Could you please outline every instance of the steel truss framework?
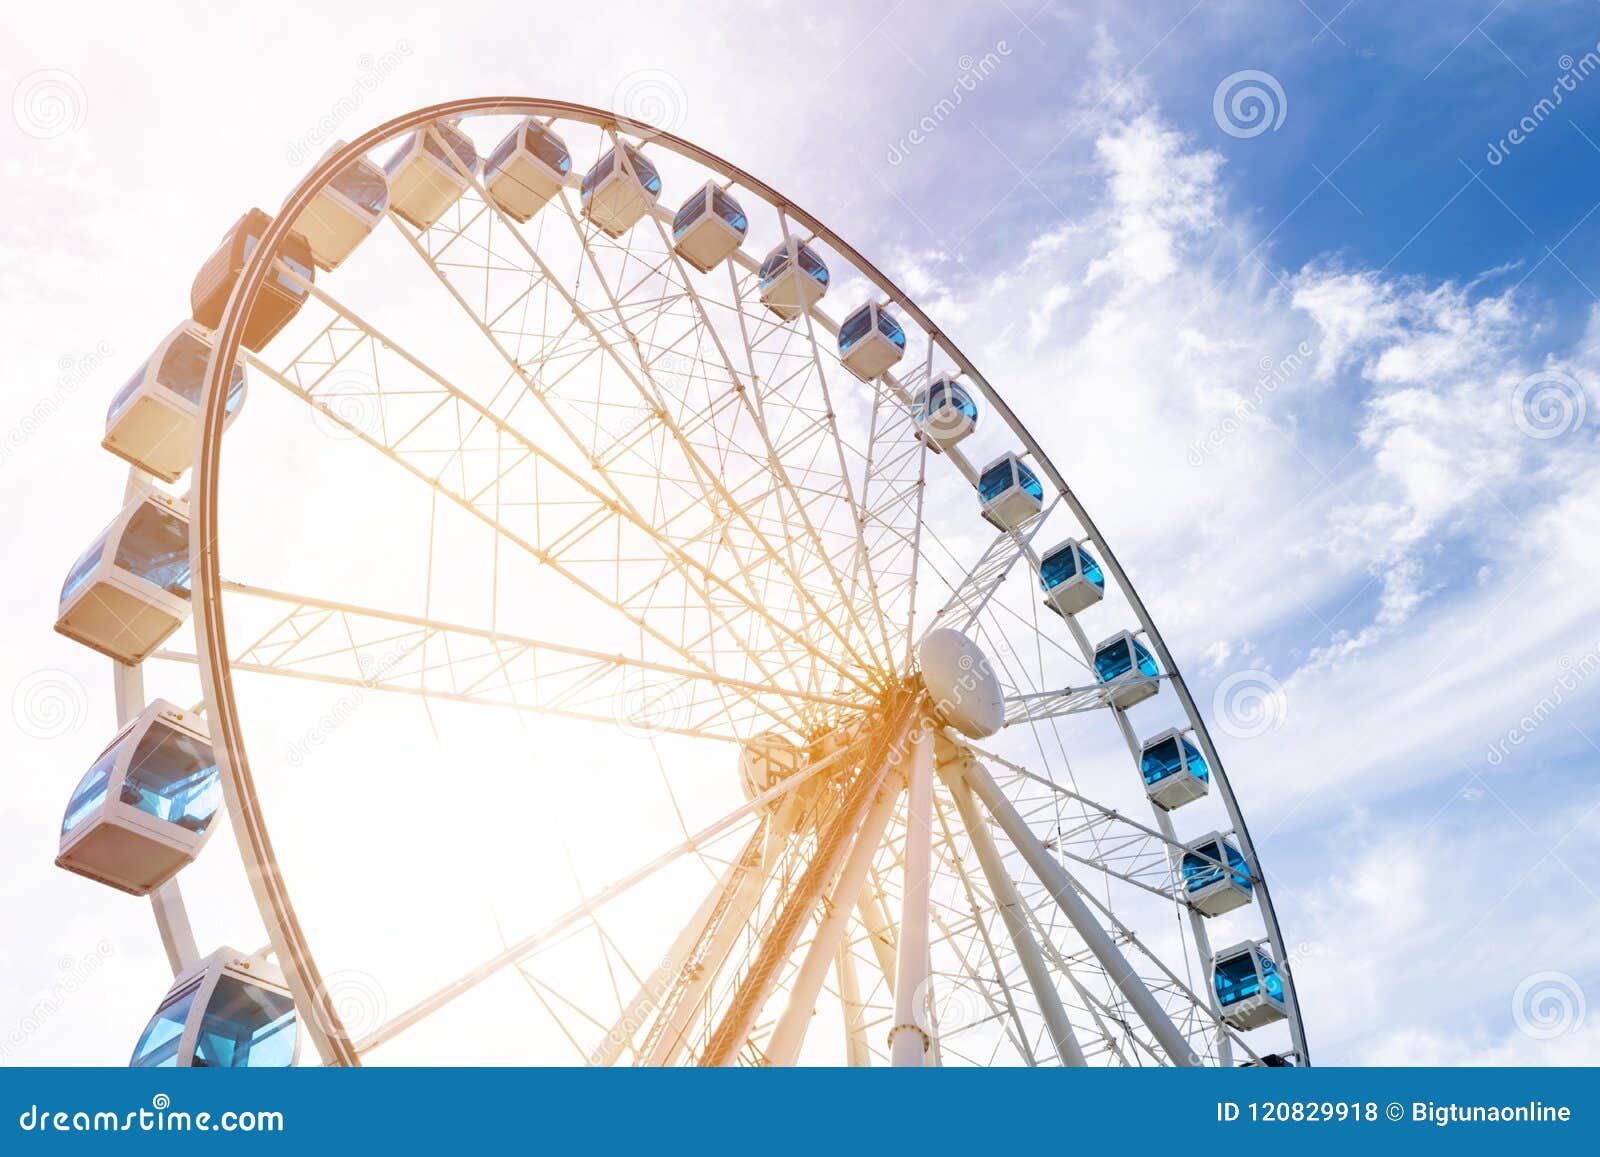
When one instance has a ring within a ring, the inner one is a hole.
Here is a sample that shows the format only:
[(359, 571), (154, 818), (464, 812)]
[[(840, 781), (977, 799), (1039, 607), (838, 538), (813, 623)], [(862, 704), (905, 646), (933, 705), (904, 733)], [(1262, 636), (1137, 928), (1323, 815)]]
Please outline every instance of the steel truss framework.
[[(1076, 617), (1038, 616), (1036, 538), (1047, 524), (1086, 543), (1162, 669), (1160, 681), (1211, 769), (1213, 800), (1244, 856), (1257, 903), (1248, 910), (1287, 980), (1292, 968), (1260, 866), (1216, 748), (1170, 653), (1118, 561), (1058, 471), (980, 372), (903, 291), (820, 222), (760, 181), (685, 141), (580, 105), (489, 97), (434, 106), (388, 122), (325, 157), (291, 194), (234, 289), (207, 373), (190, 495), (195, 647), (153, 657), (197, 666), (227, 804), (268, 939), (322, 1061), (353, 1066), (498, 974), (517, 974), (582, 1062), (605, 1064), (784, 1064), (799, 1061), (816, 1009), (837, 1006), (847, 1063), (1225, 1064), (1258, 1059), (1268, 1048), (1222, 1022), (1206, 969), (1212, 950), (1205, 919), (1186, 902), (1174, 816), (1158, 808), (1139, 820), (1080, 788), (1067, 737), (1107, 716), (1137, 761), (1140, 735), (1093, 676), (1093, 647)], [(234, 677), (293, 679), (719, 742), (723, 753), (766, 732), (788, 737), (808, 754), (803, 768), (356, 1038), (345, 1028), (294, 906), (269, 831), (245, 737)], [(620, 625), (637, 645), (625, 652), (500, 627), (499, 567), (491, 574), (490, 622), (452, 622), (429, 611), (251, 586), (225, 575), (220, 482), (225, 368), (238, 353), (245, 319), (270, 276), (300, 283), (308, 302), (288, 336), (246, 361), (252, 372), (372, 455)], [(601, 150), (630, 142), (704, 174), (752, 209), (752, 239), (707, 275), (674, 251), (671, 208), (659, 206), (617, 238), (584, 215), (576, 177), (528, 224), (513, 222), (459, 157), (464, 196), (426, 230), (390, 218), (419, 277), (477, 347), (472, 375), (444, 370), (407, 331), (388, 332), (336, 291), (270, 259), (295, 219), (354, 158), (445, 119), (496, 125), (529, 115)], [(863, 382), (840, 363), (833, 298), (786, 322), (760, 303), (756, 238), (805, 241), (825, 254), (835, 278), (896, 311), (911, 338), (897, 371)], [(943, 371), (955, 370), (1047, 487), (1045, 510), (1021, 527), (997, 532), (978, 521), (971, 493), (979, 472), (957, 445), (937, 454), (914, 426), (911, 395)], [(917, 641), (940, 626), (965, 632), (988, 650), (1006, 690), (1005, 732), (978, 745), (943, 724), (915, 669)], [(609, 906), (677, 862), (700, 857), (714, 881), (651, 968), (630, 960), (603, 923)], [(587, 943), (613, 979), (608, 1000), (577, 999), (549, 980), (541, 961)], [(175, 971), (199, 956), (175, 882), (155, 894), (156, 918)], [(126, 718), (143, 703), (140, 671), (118, 668), (118, 708)], [(1285, 1051), (1309, 1061), (1291, 980)], [(1166, 913), (1171, 926), (1141, 936), (1127, 912)]]

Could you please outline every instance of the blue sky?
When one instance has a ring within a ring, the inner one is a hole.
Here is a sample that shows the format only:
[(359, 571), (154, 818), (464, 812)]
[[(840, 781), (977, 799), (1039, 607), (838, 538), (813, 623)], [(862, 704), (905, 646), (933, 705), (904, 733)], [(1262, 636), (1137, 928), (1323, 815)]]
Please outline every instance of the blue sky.
[[(9, 90), (38, 69), (64, 69), (81, 82), (87, 112), (74, 132), (43, 141), (8, 124), (0, 247), (9, 312), (0, 426), (14, 431), (53, 382), (104, 344), (123, 356), (87, 366), (85, 388), (5, 462), (0, 484), (14, 503), (48, 485), (60, 500), (17, 516), (42, 562), (3, 577), (12, 605), (36, 608), (3, 624), (8, 686), (37, 668), (80, 662), (39, 633), (63, 566), (120, 482), (115, 465), (83, 459), (126, 356), (171, 323), (150, 298), (182, 292), (193, 265), (243, 203), (273, 204), (299, 175), (285, 149), (352, 87), (359, 56), (407, 45), (403, 63), (340, 128), (347, 135), (430, 100), (501, 90), (612, 106), (645, 73), (673, 128), (771, 181), (855, 243), (910, 291), (999, 385), (1084, 498), (1162, 624), (1203, 705), (1234, 675), (1270, 680), (1275, 719), (1263, 735), (1218, 733), (1297, 946), (1311, 1042), (1323, 1063), (1597, 1062), (1600, 1011), (1541, 1032), (1540, 991), (1577, 1010), (1600, 991), (1600, 810), (1600, 608), (1594, 540), (1600, 529), (1600, 259), (1600, 73), (1586, 77), (1496, 165), (1485, 156), (1600, 42), (1600, 4), (1579, 0), (1429, 2), (1226, 0), (983, 3), (838, 6), (801, 13), (786, 5), (606, 6), (618, 19), (604, 42), (578, 16), (472, 4), (478, 19), (443, 31), (429, 6), (396, 4), (383, 21), (321, 10), (317, 38), (262, 32), (263, 73), (202, 51), (219, 18), (122, 5), (96, 37), (45, 5), (15, 5), (0, 36), (0, 75)], [(1245, 70), (1268, 74), (1282, 94), (1277, 128), (1236, 136), (1213, 115), (1219, 84)], [(17, 899), (69, 953), (103, 933), (149, 939), (143, 914), (39, 914)], [(51, 980), (4, 947), (6, 1008), (21, 1008)], [(137, 270), (106, 267), (103, 256), (149, 234), (172, 239)], [(7, 805), (13, 831), (60, 794), (50, 783)], [(48, 1057), (72, 1057), (70, 1013)], [(0, 864), (21, 871), (25, 856), (0, 837)], [(40, 767), (55, 754), (15, 738)], [(923, 143), (901, 144), (930, 116)]]

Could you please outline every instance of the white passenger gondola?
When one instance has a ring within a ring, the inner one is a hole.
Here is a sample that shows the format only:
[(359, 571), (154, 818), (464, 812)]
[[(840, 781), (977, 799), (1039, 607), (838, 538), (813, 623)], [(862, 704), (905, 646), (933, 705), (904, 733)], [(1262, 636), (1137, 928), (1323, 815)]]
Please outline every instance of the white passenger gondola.
[(437, 222), (464, 194), (479, 171), (479, 160), (473, 141), (451, 121), (440, 120), (414, 132), (384, 166), (389, 188), (391, 211), (418, 229), (427, 229)]
[(1017, 530), (1041, 512), (1043, 503), (1043, 489), (1037, 477), (1015, 454), (1007, 453), (984, 467), (979, 476), (978, 490), (983, 518), (1001, 530)]
[(1165, 810), (1170, 811), (1205, 796), (1209, 786), (1209, 770), (1203, 756), (1181, 729), (1172, 728), (1146, 740), (1142, 745), (1140, 767), (1148, 796), (1155, 805)]
[(579, 189), (583, 214), (611, 237), (621, 237), (654, 206), (661, 192), (661, 180), (655, 168), (638, 149), (624, 143), (622, 150), (624, 164), (617, 164), (617, 149), (610, 150), (584, 175)]
[[(108, 409), (102, 447), (163, 481), (174, 482), (192, 463), (194, 423), (198, 415), (201, 389), (212, 346), (212, 332), (187, 319), (163, 340), (152, 355), (115, 395)], [(225, 406), (225, 425), (231, 423), (245, 397), (246, 377), (243, 364), (236, 362), (231, 376)]]
[(1129, 631), (1122, 631), (1101, 642), (1096, 648), (1094, 661), (1097, 677), (1106, 689), (1106, 699), (1112, 706), (1126, 710), (1156, 694), (1159, 689), (1159, 667), (1150, 652)]
[(870, 381), (884, 374), (903, 357), (906, 347), (906, 336), (901, 326), (884, 307), (874, 302), (862, 306), (845, 318), (839, 329), (838, 346), (841, 361), (853, 374), (864, 381)]
[(1098, 563), (1077, 540), (1068, 540), (1047, 551), (1041, 559), (1039, 570), (1041, 588), (1045, 591), (1045, 605), (1062, 616), (1077, 614), (1102, 599), (1105, 585), (1104, 576)]
[(954, 447), (975, 430), (978, 416), (976, 403), (967, 390), (955, 381), (954, 375), (943, 375), (919, 390), (913, 399), (913, 420), (921, 434), (935, 450), (942, 451)]
[(130, 1062), (131, 1067), (186, 1067), (261, 1068), (293, 1066), (299, 1051), (299, 1027), (294, 1002), (280, 972), (266, 961), (223, 947), (178, 976), (138, 1040)]
[(1287, 1010), (1283, 982), (1274, 962), (1259, 942), (1248, 941), (1213, 955), (1212, 980), (1225, 1023), (1240, 1030), (1249, 1030), (1287, 1018)]
[(1213, 832), (1187, 844), (1180, 862), (1184, 900), (1192, 907), (1206, 916), (1214, 917), (1247, 905), (1253, 899), (1253, 881), (1242, 853), (1221, 833)]
[(682, 258), (701, 272), (708, 272), (738, 249), (748, 232), (748, 218), (737, 201), (714, 181), (709, 181), (681, 206), (674, 217), (672, 231), (674, 249)]
[[(313, 261), (320, 270), (331, 271), (338, 267), (380, 224), (389, 207), (389, 189), (384, 170), (364, 157), (359, 157), (335, 174), (297, 218), (294, 227), (309, 243)], [(344, 148), (344, 142), (337, 142), (328, 153)]]
[(501, 210), (519, 223), (528, 221), (563, 189), (572, 165), (570, 153), (563, 139), (536, 118), (528, 117), (519, 123), (496, 147), (486, 160), (483, 183), (489, 196)]
[[(196, 322), (213, 331), (220, 326), (228, 302), (241, 274), (272, 221), (272, 217), (259, 208), (253, 208), (236, 221), (212, 255), (204, 263), (191, 286), (191, 314)], [(309, 295), (308, 287), (289, 273), (274, 270), (263, 283), (240, 340), (246, 348), (258, 353), (297, 315)], [(291, 230), (280, 243), (276, 260), (306, 283), (314, 282), (315, 273), (310, 245), (300, 233)]]
[(824, 261), (808, 246), (792, 238), (770, 251), (758, 271), (759, 296), (765, 306), (785, 321), (793, 320), (821, 300), (827, 291), (829, 283), (829, 273)]
[(132, 894), (144, 895), (169, 880), (194, 859), (210, 833), (222, 796), (218, 772), (203, 720), (165, 700), (155, 700), (130, 722), (101, 754), (80, 781), (66, 808), (56, 865)]
[(189, 519), (185, 502), (158, 492), (148, 492), (133, 499), (73, 566), (63, 586), (55, 630), (123, 663), (135, 666), (177, 630), (190, 612)]

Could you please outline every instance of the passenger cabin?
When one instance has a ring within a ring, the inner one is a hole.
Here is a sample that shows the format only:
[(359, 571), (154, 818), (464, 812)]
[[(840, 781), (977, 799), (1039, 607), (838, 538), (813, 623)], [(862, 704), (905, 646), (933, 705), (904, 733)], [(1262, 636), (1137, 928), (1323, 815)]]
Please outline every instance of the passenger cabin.
[(986, 465), (980, 473), (978, 488), (981, 512), (984, 518), (999, 529), (1012, 532), (1022, 527), (1041, 512), (1043, 503), (1043, 489), (1037, 477), (1015, 454), (1008, 453)]
[[(112, 399), (107, 415), (102, 447), (165, 482), (175, 482), (191, 465), (195, 425), (206, 368), (212, 351), (213, 333), (189, 319), (169, 334)], [(225, 405), (225, 425), (230, 424), (244, 400), (247, 379), (242, 363), (236, 362), (230, 377)]]
[(975, 431), (979, 411), (969, 392), (954, 380), (953, 375), (945, 375), (935, 379), (913, 396), (913, 420), (920, 434), (937, 451), (949, 450)]
[(620, 237), (635, 225), (655, 204), (663, 187), (658, 172), (641, 151), (625, 143), (622, 147), (623, 164), (618, 165), (616, 148), (610, 150), (584, 175), (579, 189), (583, 214), (610, 237)]
[(485, 162), (484, 183), (488, 195), (503, 212), (519, 223), (527, 222), (562, 190), (572, 167), (572, 158), (564, 140), (537, 119), (529, 117), (521, 121), (496, 147)]
[(295, 1006), (281, 973), (265, 960), (223, 947), (178, 976), (140, 1037), (130, 1060), (130, 1067), (182, 1067), (261, 1068), (293, 1066), (299, 1053), (299, 1032)]
[(1224, 1021), (1236, 1029), (1249, 1030), (1287, 1018), (1287, 1008), (1283, 983), (1273, 960), (1258, 942), (1248, 941), (1213, 955), (1212, 980)]
[(388, 182), (391, 211), (419, 230), (429, 229), (457, 202), (472, 184), (479, 171), (479, 159), (473, 141), (452, 121), (436, 121), (414, 132), (384, 166)]
[(1159, 689), (1159, 668), (1153, 656), (1129, 631), (1123, 631), (1101, 642), (1095, 649), (1094, 663), (1097, 677), (1106, 689), (1106, 701), (1112, 706), (1125, 710), (1155, 695)]
[(189, 518), (185, 502), (152, 490), (133, 499), (73, 565), (62, 588), (55, 630), (124, 664), (137, 665), (176, 631), (190, 613)]
[(884, 374), (905, 355), (906, 336), (901, 326), (883, 306), (873, 302), (859, 307), (841, 323), (838, 335), (838, 348), (841, 361), (857, 377), (864, 381), (870, 381)]
[(829, 286), (829, 273), (824, 261), (808, 246), (792, 238), (770, 251), (758, 271), (758, 285), (760, 298), (764, 305), (784, 321), (794, 320), (823, 298)]
[(672, 231), (674, 249), (683, 259), (702, 273), (708, 272), (732, 255), (740, 246), (748, 232), (749, 221), (741, 206), (727, 191), (713, 181), (709, 181), (681, 206), (674, 217)]
[(1242, 853), (1222, 833), (1213, 832), (1186, 845), (1180, 864), (1185, 901), (1204, 916), (1214, 917), (1244, 906), (1253, 899), (1253, 880)]
[[(294, 229), (307, 240), (315, 266), (324, 271), (333, 271), (379, 226), (389, 208), (389, 187), (383, 168), (361, 156), (333, 175), (295, 221)], [(337, 142), (328, 153), (344, 149), (344, 142)]]
[(136, 895), (145, 895), (166, 882), (194, 860), (211, 831), (222, 800), (221, 781), (203, 720), (159, 698), (149, 705), (117, 735), (86, 772), (68, 802), (61, 829), (57, 866)]
[[(308, 242), (299, 232), (289, 231), (276, 254), (276, 264), (263, 283), (244, 328), (242, 345), (258, 353), (296, 316), (309, 295), (308, 285), (314, 281), (313, 257)], [(252, 208), (231, 227), (219, 246), (201, 268), (191, 287), (191, 312), (195, 322), (215, 332), (221, 325), (232, 291), (273, 219), (260, 208)]]
[(1079, 613), (1103, 599), (1105, 580), (1099, 564), (1078, 541), (1069, 540), (1052, 548), (1042, 556), (1039, 569), (1040, 581), (1047, 607), (1063, 617)]
[(1170, 811), (1205, 796), (1209, 786), (1209, 770), (1203, 756), (1182, 730), (1174, 728), (1163, 732), (1145, 741), (1142, 746), (1140, 768), (1148, 797), (1160, 809)]
[[(756, 799), (786, 779), (802, 770), (808, 761), (806, 752), (786, 737), (776, 732), (765, 732), (743, 743), (739, 756), (740, 782), (747, 800)], [(768, 810), (775, 810), (782, 801), (782, 797), (769, 803)]]

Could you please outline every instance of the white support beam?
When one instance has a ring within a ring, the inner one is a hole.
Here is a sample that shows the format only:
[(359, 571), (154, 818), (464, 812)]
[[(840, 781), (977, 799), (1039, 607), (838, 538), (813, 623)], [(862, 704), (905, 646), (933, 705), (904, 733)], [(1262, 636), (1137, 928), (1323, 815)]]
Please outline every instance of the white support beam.
[(925, 1062), (931, 1039), (921, 1024), (926, 1018), (927, 991), (929, 981), (931, 861), (933, 806), (933, 738), (930, 720), (918, 718), (907, 774), (907, 807), (901, 918), (896, 959), (895, 1023), (888, 1035), (892, 1064), (897, 1067), (921, 1067)]

